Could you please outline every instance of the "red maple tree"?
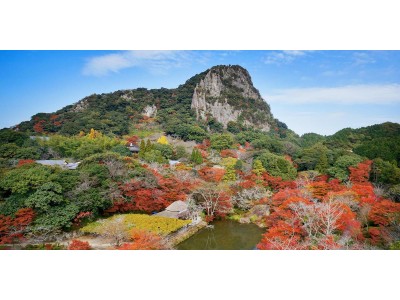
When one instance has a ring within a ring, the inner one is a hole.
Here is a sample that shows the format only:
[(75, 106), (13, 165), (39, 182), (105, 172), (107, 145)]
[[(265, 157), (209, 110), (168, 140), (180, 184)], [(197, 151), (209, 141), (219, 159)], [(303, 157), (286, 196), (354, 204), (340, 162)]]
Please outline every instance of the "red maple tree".
[(90, 246), (89, 242), (85, 241), (82, 241), (74, 239), (75, 240), (72, 240), (68, 247), (68, 250), (91, 250), (91, 246)]
[(225, 175), (225, 171), (223, 168), (207, 167), (203, 167), (202, 169), (198, 170), (199, 177), (208, 182), (220, 182), (224, 176)]
[(14, 217), (0, 215), (0, 244), (12, 243), (16, 240), (20, 240), (23, 239), (26, 227), (32, 222), (35, 216), (33, 209), (29, 208), (22, 208), (17, 211)]

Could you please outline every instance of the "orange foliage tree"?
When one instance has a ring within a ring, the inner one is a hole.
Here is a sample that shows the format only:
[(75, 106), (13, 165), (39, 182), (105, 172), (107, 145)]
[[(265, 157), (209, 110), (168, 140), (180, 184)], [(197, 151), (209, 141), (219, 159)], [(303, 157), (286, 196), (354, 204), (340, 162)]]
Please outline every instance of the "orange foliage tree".
[(223, 158), (231, 157), (234, 158), (238, 158), (238, 156), (236, 152), (232, 150), (226, 149), (225, 150), (221, 150), (220, 155)]
[(134, 229), (131, 232), (131, 238), (133, 239), (133, 243), (125, 243), (117, 249), (122, 250), (159, 250), (166, 249), (166, 245), (163, 243), (162, 238), (158, 235), (150, 232), (146, 230)]
[(29, 159), (20, 159), (18, 162), (17, 167), (20, 167), (24, 165), (31, 164), (35, 163), (35, 160)]
[(388, 199), (384, 199), (380, 201), (373, 204), (368, 216), (370, 221), (372, 221), (375, 225), (388, 226), (400, 223), (400, 203), (396, 203)]
[(44, 126), (45, 121), (43, 120), (36, 120), (36, 122), (33, 126), (34, 131), (38, 133), (43, 133), (44, 131), (43, 124)]
[(196, 144), (196, 148), (200, 149), (205, 151), (206, 150), (211, 146), (211, 143), (209, 139), (204, 139), (203, 142), (197, 145)]
[(372, 161), (371, 160), (367, 160), (363, 162), (361, 162), (355, 167), (349, 167), (350, 174), (349, 179), (352, 183), (365, 183), (369, 181), (369, 177), (371, 170)]
[(224, 176), (226, 171), (225, 170), (221, 168), (209, 167), (205, 167), (197, 171), (199, 175), (199, 177), (208, 182), (220, 182)]
[(133, 144), (137, 144), (139, 139), (139, 137), (135, 135), (131, 136), (126, 138), (126, 144), (128, 147), (131, 143)]
[(263, 172), (262, 177), (263, 182), (265, 187), (270, 187), (274, 190), (278, 191), (287, 188), (296, 188), (296, 183), (292, 181), (286, 181), (279, 177), (270, 176), (268, 172)]
[(72, 240), (68, 247), (68, 250), (91, 250), (91, 246), (90, 246), (89, 242), (85, 241), (82, 241), (74, 239), (75, 240)]

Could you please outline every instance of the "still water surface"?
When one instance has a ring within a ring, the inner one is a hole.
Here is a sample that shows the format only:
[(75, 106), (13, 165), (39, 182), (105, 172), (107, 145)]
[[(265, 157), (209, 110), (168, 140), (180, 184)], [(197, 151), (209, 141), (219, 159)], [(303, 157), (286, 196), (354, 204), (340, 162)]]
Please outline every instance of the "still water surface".
[(179, 250), (250, 250), (255, 248), (265, 230), (253, 224), (241, 224), (237, 222), (228, 220), (218, 221), (213, 222), (214, 228), (212, 229), (208, 228), (204, 228), (188, 239), (179, 244), (176, 248)]

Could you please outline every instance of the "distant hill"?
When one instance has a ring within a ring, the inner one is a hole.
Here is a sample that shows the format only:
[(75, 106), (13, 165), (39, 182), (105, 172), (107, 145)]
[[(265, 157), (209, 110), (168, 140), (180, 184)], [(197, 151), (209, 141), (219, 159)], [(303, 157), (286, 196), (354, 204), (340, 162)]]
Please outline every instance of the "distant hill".
[(218, 132), (224, 129), (241, 129), (250, 127), (266, 132), (272, 129), (277, 131), (279, 127), (285, 129), (286, 125), (273, 118), (269, 105), (263, 100), (258, 91), (253, 85), (250, 75), (247, 70), (239, 66), (215, 66), (191, 78), (177, 88), (173, 89), (162, 88), (158, 89), (139, 88), (130, 90), (122, 90), (110, 93), (94, 94), (86, 97), (74, 104), (65, 107), (53, 113), (39, 113), (33, 116), (30, 121), (23, 122), (16, 126), (19, 131), (33, 133), (59, 133), (65, 135), (74, 135), (82, 131), (86, 132), (92, 128), (108, 134), (123, 135), (128, 133), (132, 125), (148, 118), (154, 119), (168, 133), (186, 139), (202, 140), (208, 132)]
[(357, 129), (346, 128), (339, 131), (326, 139), (326, 144), (335, 147), (346, 148), (359, 155), (373, 159), (379, 157), (387, 161), (395, 161), (400, 166), (400, 124), (396, 123), (386, 122), (387, 123), (378, 124)]

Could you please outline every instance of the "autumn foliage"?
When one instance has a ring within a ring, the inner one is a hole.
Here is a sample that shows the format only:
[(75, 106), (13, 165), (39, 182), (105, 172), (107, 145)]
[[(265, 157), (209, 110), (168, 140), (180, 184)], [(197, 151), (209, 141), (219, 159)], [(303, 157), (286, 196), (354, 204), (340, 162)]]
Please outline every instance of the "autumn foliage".
[(24, 208), (17, 211), (14, 217), (0, 215), (0, 244), (12, 243), (16, 240), (20, 240), (23, 238), (24, 232), (26, 228), (33, 220), (35, 216), (33, 209), (29, 208)]
[(210, 167), (205, 167), (201, 169), (198, 172), (200, 178), (208, 182), (220, 182), (224, 176), (226, 171), (222, 168)]
[(165, 177), (153, 170), (151, 183), (149, 179), (137, 180), (133, 179), (120, 185), (119, 188), (123, 196), (123, 198), (115, 200), (112, 207), (107, 210), (108, 213), (120, 212), (141, 211), (149, 213), (162, 210), (173, 202), (179, 200), (185, 200), (192, 187), (192, 183), (180, 180), (173, 176)]
[(138, 143), (139, 139), (139, 137), (135, 135), (131, 136), (126, 138), (126, 146), (129, 146), (131, 143), (135, 145)]
[(231, 157), (232, 158), (238, 158), (238, 156), (235, 151), (227, 149), (223, 150), (221, 150), (220, 155), (223, 158)]
[(400, 224), (400, 203), (396, 203), (386, 199), (382, 200), (377, 202), (373, 204), (368, 216), (368, 217), (375, 225), (388, 226), (394, 224)]
[(79, 226), (83, 220), (88, 218), (92, 216), (93, 215), (92, 212), (81, 212), (74, 218), (73, 222), (75, 226)]
[(35, 163), (35, 160), (29, 159), (20, 159), (18, 162), (17, 167), (21, 167), (21, 166)]
[(122, 245), (122, 246), (117, 249), (121, 250), (161, 250), (166, 248), (163, 242), (161, 237), (158, 235), (148, 231), (139, 229), (133, 229), (131, 232), (131, 238), (133, 239), (133, 243), (126, 243)]
[(43, 124), (44, 126), (45, 121), (43, 120), (36, 120), (36, 122), (33, 126), (34, 131), (37, 133), (43, 133), (44, 131)]
[(367, 160), (358, 164), (356, 167), (349, 167), (350, 174), (349, 179), (351, 182), (356, 183), (365, 183), (369, 181), (369, 177), (371, 170), (372, 161), (371, 160)]
[(73, 240), (72, 240), (68, 247), (68, 250), (91, 250), (91, 246), (90, 246), (89, 242), (85, 241), (75, 240), (77, 239)]
[(196, 148), (200, 149), (205, 151), (206, 150), (211, 146), (211, 143), (209, 139), (205, 139), (204, 141), (203, 139), (203, 142), (197, 145), (196, 144)]
[(279, 190), (287, 188), (295, 188), (296, 186), (295, 182), (291, 181), (286, 181), (284, 180), (280, 177), (274, 177), (268, 174), (268, 172), (264, 172), (262, 175), (262, 178), (265, 186), (271, 187), (274, 190)]
[(280, 180), (263, 173), (264, 183), (271, 187), (276, 191), (269, 202), (271, 206), (271, 213), (265, 220), (267, 230), (257, 248), (262, 249), (362, 249), (365, 243), (375, 246), (388, 246), (393, 240), (393, 234), (400, 221), (400, 204), (376, 195), (372, 184), (368, 181), (371, 168), (371, 161), (365, 161), (354, 167), (349, 167), (350, 175), (349, 179), (354, 184), (346, 185), (335, 179), (329, 180), (327, 176), (320, 176), (302, 186), (282, 184)]

